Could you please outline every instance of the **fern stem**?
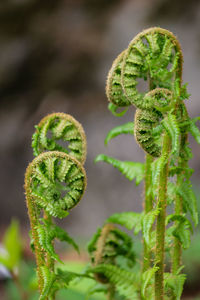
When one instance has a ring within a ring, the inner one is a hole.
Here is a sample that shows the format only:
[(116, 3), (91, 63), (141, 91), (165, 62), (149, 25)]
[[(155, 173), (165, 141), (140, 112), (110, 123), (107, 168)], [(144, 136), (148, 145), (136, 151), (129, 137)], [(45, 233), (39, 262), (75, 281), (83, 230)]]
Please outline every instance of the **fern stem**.
[(110, 300), (114, 300), (115, 293), (115, 289), (114, 285), (111, 285), (111, 283), (108, 289), (107, 299)]
[[(163, 300), (164, 298), (164, 261), (165, 239), (165, 230), (166, 208), (166, 202), (168, 171), (168, 167), (169, 161), (166, 161), (166, 162), (162, 169), (160, 173), (159, 179), (158, 196), (158, 206), (160, 209), (160, 211), (157, 217), (156, 230), (156, 248), (155, 259), (156, 265), (159, 269), (155, 272), (155, 300)], [(168, 157), (171, 145), (170, 137), (169, 137), (167, 133), (165, 133), (163, 137), (162, 157), (163, 156)]]
[(44, 266), (44, 254), (42, 250), (39, 241), (39, 237), (36, 228), (37, 228), (38, 220), (36, 210), (30, 196), (29, 197), (27, 193), (27, 198), (26, 196), (27, 202), (28, 212), (30, 221), (31, 229), (33, 237), (34, 243), (34, 248), (36, 260), (37, 268), (38, 282), (38, 286), (40, 293), (42, 292), (43, 284), (43, 279), (42, 274), (40, 268), (43, 264)]
[[(54, 271), (54, 261), (51, 256), (49, 252), (46, 252), (46, 266), (47, 266), (49, 270)], [(44, 211), (44, 218), (46, 221), (48, 225), (54, 224), (53, 223), (52, 218), (48, 213)], [(50, 242), (53, 243), (53, 242), (54, 241)]]
[[(172, 264), (171, 269), (173, 274), (176, 274), (180, 267), (181, 267), (182, 261), (182, 247), (180, 242), (175, 236), (174, 239), (174, 243), (172, 251)], [(183, 209), (182, 198), (180, 195), (176, 195), (175, 201), (175, 205), (174, 210), (175, 214), (180, 215), (183, 213)], [(185, 133), (181, 135), (181, 138), (180, 149), (183, 149), (185, 144), (187, 143), (187, 139), (188, 137), (187, 133)], [(177, 186), (179, 187), (182, 183), (184, 179), (185, 175), (184, 172), (181, 172), (181, 173), (177, 175)], [(181, 168), (187, 168), (188, 163), (180, 157), (179, 158), (178, 166)]]
[[(153, 158), (151, 155), (147, 154), (146, 156), (145, 173), (145, 195), (144, 208), (145, 214), (152, 210), (153, 208), (153, 198), (151, 194), (150, 193), (150, 189), (152, 182), (152, 178), (151, 165), (154, 159)], [(144, 251), (143, 249), (144, 254), (143, 263), (143, 272), (145, 272), (151, 265), (151, 258), (152, 258), (150, 249), (147, 246), (145, 240), (143, 240), (144, 246)]]

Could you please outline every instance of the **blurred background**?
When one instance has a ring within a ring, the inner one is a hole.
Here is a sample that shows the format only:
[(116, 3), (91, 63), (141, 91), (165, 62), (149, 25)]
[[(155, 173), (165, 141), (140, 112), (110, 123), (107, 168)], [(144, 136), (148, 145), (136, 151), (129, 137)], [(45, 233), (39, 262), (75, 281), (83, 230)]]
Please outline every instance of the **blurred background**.
[[(33, 158), (31, 146), (31, 137), (34, 131), (34, 127), (46, 114), (54, 112), (63, 112), (73, 115), (83, 126), (87, 135), (88, 147), (88, 154), (85, 167), (88, 179), (88, 187), (84, 197), (63, 223), (68, 232), (80, 239), (87, 239), (106, 218), (115, 212), (133, 210), (139, 212), (142, 208), (141, 197), (143, 186), (136, 187), (134, 182), (128, 182), (118, 171), (103, 163), (94, 164), (94, 159), (97, 154), (103, 153), (122, 160), (144, 161), (144, 154), (135, 141), (132, 136), (122, 136), (112, 140), (106, 148), (104, 144), (104, 140), (108, 131), (118, 125), (133, 120), (134, 107), (121, 119), (113, 117), (107, 109), (107, 100), (105, 94), (105, 83), (108, 71), (114, 59), (128, 44), (133, 37), (143, 29), (152, 26), (161, 26), (173, 32), (178, 38), (182, 46), (184, 58), (184, 71), (183, 81), (188, 83), (188, 90), (191, 95), (190, 100), (186, 103), (191, 117), (200, 116), (199, 88), (200, 68), (200, 1), (196, 0), (131, 0), (33, 0), (0, 0), (0, 126), (1, 130), (0, 147), (0, 228), (1, 236), (13, 217), (19, 219), (24, 238), (27, 239), (29, 225), (23, 187), (25, 170), (28, 164)], [(192, 180), (198, 196), (200, 169), (200, 149), (192, 137), (190, 141), (194, 156), (190, 164), (195, 170)], [(195, 273), (200, 265), (200, 253), (195, 262)], [(192, 282), (193, 288), (188, 287), (189, 291), (194, 291), (200, 282)], [(200, 245), (196, 242), (198, 249), (200, 251)]]

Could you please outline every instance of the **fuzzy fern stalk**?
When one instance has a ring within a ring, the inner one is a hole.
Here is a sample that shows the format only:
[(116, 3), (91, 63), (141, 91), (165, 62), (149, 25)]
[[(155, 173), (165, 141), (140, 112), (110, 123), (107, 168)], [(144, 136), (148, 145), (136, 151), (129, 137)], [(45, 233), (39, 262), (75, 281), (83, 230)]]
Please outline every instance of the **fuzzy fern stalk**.
[[(71, 237), (62, 229), (55, 225), (53, 218), (63, 218), (67, 216), (72, 208), (77, 205), (84, 193), (86, 186), (86, 174), (82, 164), (85, 160), (86, 154), (86, 140), (84, 132), (81, 125), (72, 117), (63, 113), (54, 113), (44, 118), (36, 127), (36, 131), (33, 136), (33, 140), (32, 144), (36, 157), (29, 165), (26, 171), (25, 178), (25, 185), (26, 199), (31, 227), (31, 233), (33, 241), (33, 247), (36, 257), (38, 280), (38, 285), (40, 293), (40, 300), (47, 299), (54, 299), (56, 291), (65, 284), (62, 280), (62, 277), (58, 276), (54, 266), (54, 261), (62, 262), (54, 249), (54, 239), (56, 238), (61, 241), (65, 241), (71, 244), (78, 251), (78, 247)], [(68, 143), (68, 149), (62, 145)]]
[[(144, 210), (141, 214), (132, 212), (126, 212), (109, 217), (109, 222), (123, 225), (128, 229), (135, 227), (136, 234), (141, 230), (143, 235), (144, 251), (143, 267), (141, 277), (141, 289), (140, 294), (142, 299), (154, 299), (158, 300), (169, 299), (180, 299), (185, 278), (180, 272), (182, 268), (181, 258), (182, 250), (189, 247), (192, 228), (191, 219), (196, 226), (198, 220), (195, 195), (192, 190), (190, 179), (192, 172), (188, 165), (188, 161), (191, 157), (191, 152), (187, 142), (188, 131), (192, 134), (198, 143), (200, 143), (200, 133), (196, 123), (200, 118), (190, 119), (184, 102), (189, 96), (186, 89), (186, 85), (182, 84), (183, 57), (180, 45), (176, 37), (170, 32), (164, 29), (155, 27), (142, 31), (131, 41), (129, 45), (115, 60), (108, 75), (106, 90), (107, 97), (110, 102), (109, 108), (115, 116), (124, 116), (129, 106), (135, 106), (136, 110), (134, 122), (126, 123), (111, 130), (106, 137), (105, 143), (120, 134), (134, 134), (136, 141), (146, 153), (146, 164), (124, 161), (120, 161), (102, 154), (97, 157), (95, 161), (102, 161), (111, 164), (126, 176), (131, 181), (135, 179), (137, 185), (144, 179), (145, 192), (144, 197)], [(165, 272), (165, 255), (166, 251), (170, 253), (171, 263), (171, 273)], [(148, 87), (145, 92), (141, 92), (138, 87), (139, 79), (148, 80)], [(166, 217), (166, 209), (168, 205), (173, 206), (174, 212)], [(117, 108), (126, 108), (118, 114)]]

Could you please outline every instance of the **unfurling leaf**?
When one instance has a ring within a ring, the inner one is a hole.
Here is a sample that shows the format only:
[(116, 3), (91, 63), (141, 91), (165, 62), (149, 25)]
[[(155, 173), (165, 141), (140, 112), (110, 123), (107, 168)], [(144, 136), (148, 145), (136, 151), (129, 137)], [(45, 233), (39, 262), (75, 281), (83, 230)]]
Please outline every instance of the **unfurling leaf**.
[(106, 146), (108, 142), (112, 139), (121, 134), (131, 134), (133, 135), (134, 126), (133, 122), (129, 122), (129, 123), (124, 124), (116, 127), (109, 131), (109, 133), (107, 135), (105, 141)]
[(124, 162), (113, 158), (103, 154), (101, 154), (96, 157), (95, 162), (103, 161), (109, 164), (113, 165), (113, 167), (117, 168), (127, 179), (131, 181), (134, 179), (135, 179), (137, 185), (143, 180), (145, 171), (145, 167), (143, 163), (135, 162), (124, 161)]

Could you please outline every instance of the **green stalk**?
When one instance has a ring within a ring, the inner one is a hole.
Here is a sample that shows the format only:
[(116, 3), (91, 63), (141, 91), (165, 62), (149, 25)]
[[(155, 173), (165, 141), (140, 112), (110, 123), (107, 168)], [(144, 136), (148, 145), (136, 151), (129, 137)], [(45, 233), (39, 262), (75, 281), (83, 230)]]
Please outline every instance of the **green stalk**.
[[(182, 248), (181, 244), (177, 238), (175, 236), (174, 238), (174, 242), (172, 252), (172, 264), (171, 269), (173, 274), (176, 274), (182, 264)], [(176, 195), (175, 201), (175, 205), (174, 210), (175, 214), (180, 215), (183, 213), (182, 201), (182, 197), (178, 195)], [(179, 187), (182, 183), (185, 176), (184, 172), (182, 170), (181, 174), (178, 174), (177, 177), (177, 186)], [(181, 138), (180, 149), (183, 149), (184, 146), (187, 141), (187, 133), (185, 133), (181, 135)], [(187, 168), (187, 161), (183, 160), (180, 156), (179, 158), (178, 167), (183, 168)]]
[(38, 218), (36, 214), (36, 210), (32, 201), (31, 197), (27, 194), (27, 202), (28, 212), (30, 220), (31, 229), (33, 237), (34, 243), (34, 249), (36, 260), (37, 267), (38, 283), (38, 287), (41, 294), (43, 287), (43, 279), (40, 267), (44, 265), (44, 253), (41, 248), (39, 241), (39, 237), (36, 229), (38, 224)]
[[(169, 161), (167, 161), (162, 169), (160, 173), (159, 179), (158, 196), (158, 206), (160, 210), (160, 211), (157, 217), (156, 230), (156, 248), (155, 259), (156, 265), (158, 269), (155, 274), (155, 300), (164, 300), (164, 263), (165, 241), (165, 230), (166, 208), (167, 185), (168, 179), (168, 167)], [(171, 146), (171, 142), (170, 138), (166, 132), (163, 137), (162, 154), (162, 156), (168, 158), (169, 153)]]
[[(147, 154), (146, 156), (145, 173), (145, 195), (144, 208), (145, 214), (152, 210), (153, 208), (153, 198), (150, 192), (150, 188), (152, 183), (152, 178), (151, 165), (154, 159), (153, 158), (151, 155)], [(143, 272), (145, 272), (151, 265), (151, 260), (152, 256), (151, 255), (151, 251), (144, 240), (143, 239), (144, 248), (143, 253), (144, 251), (143, 266)]]

